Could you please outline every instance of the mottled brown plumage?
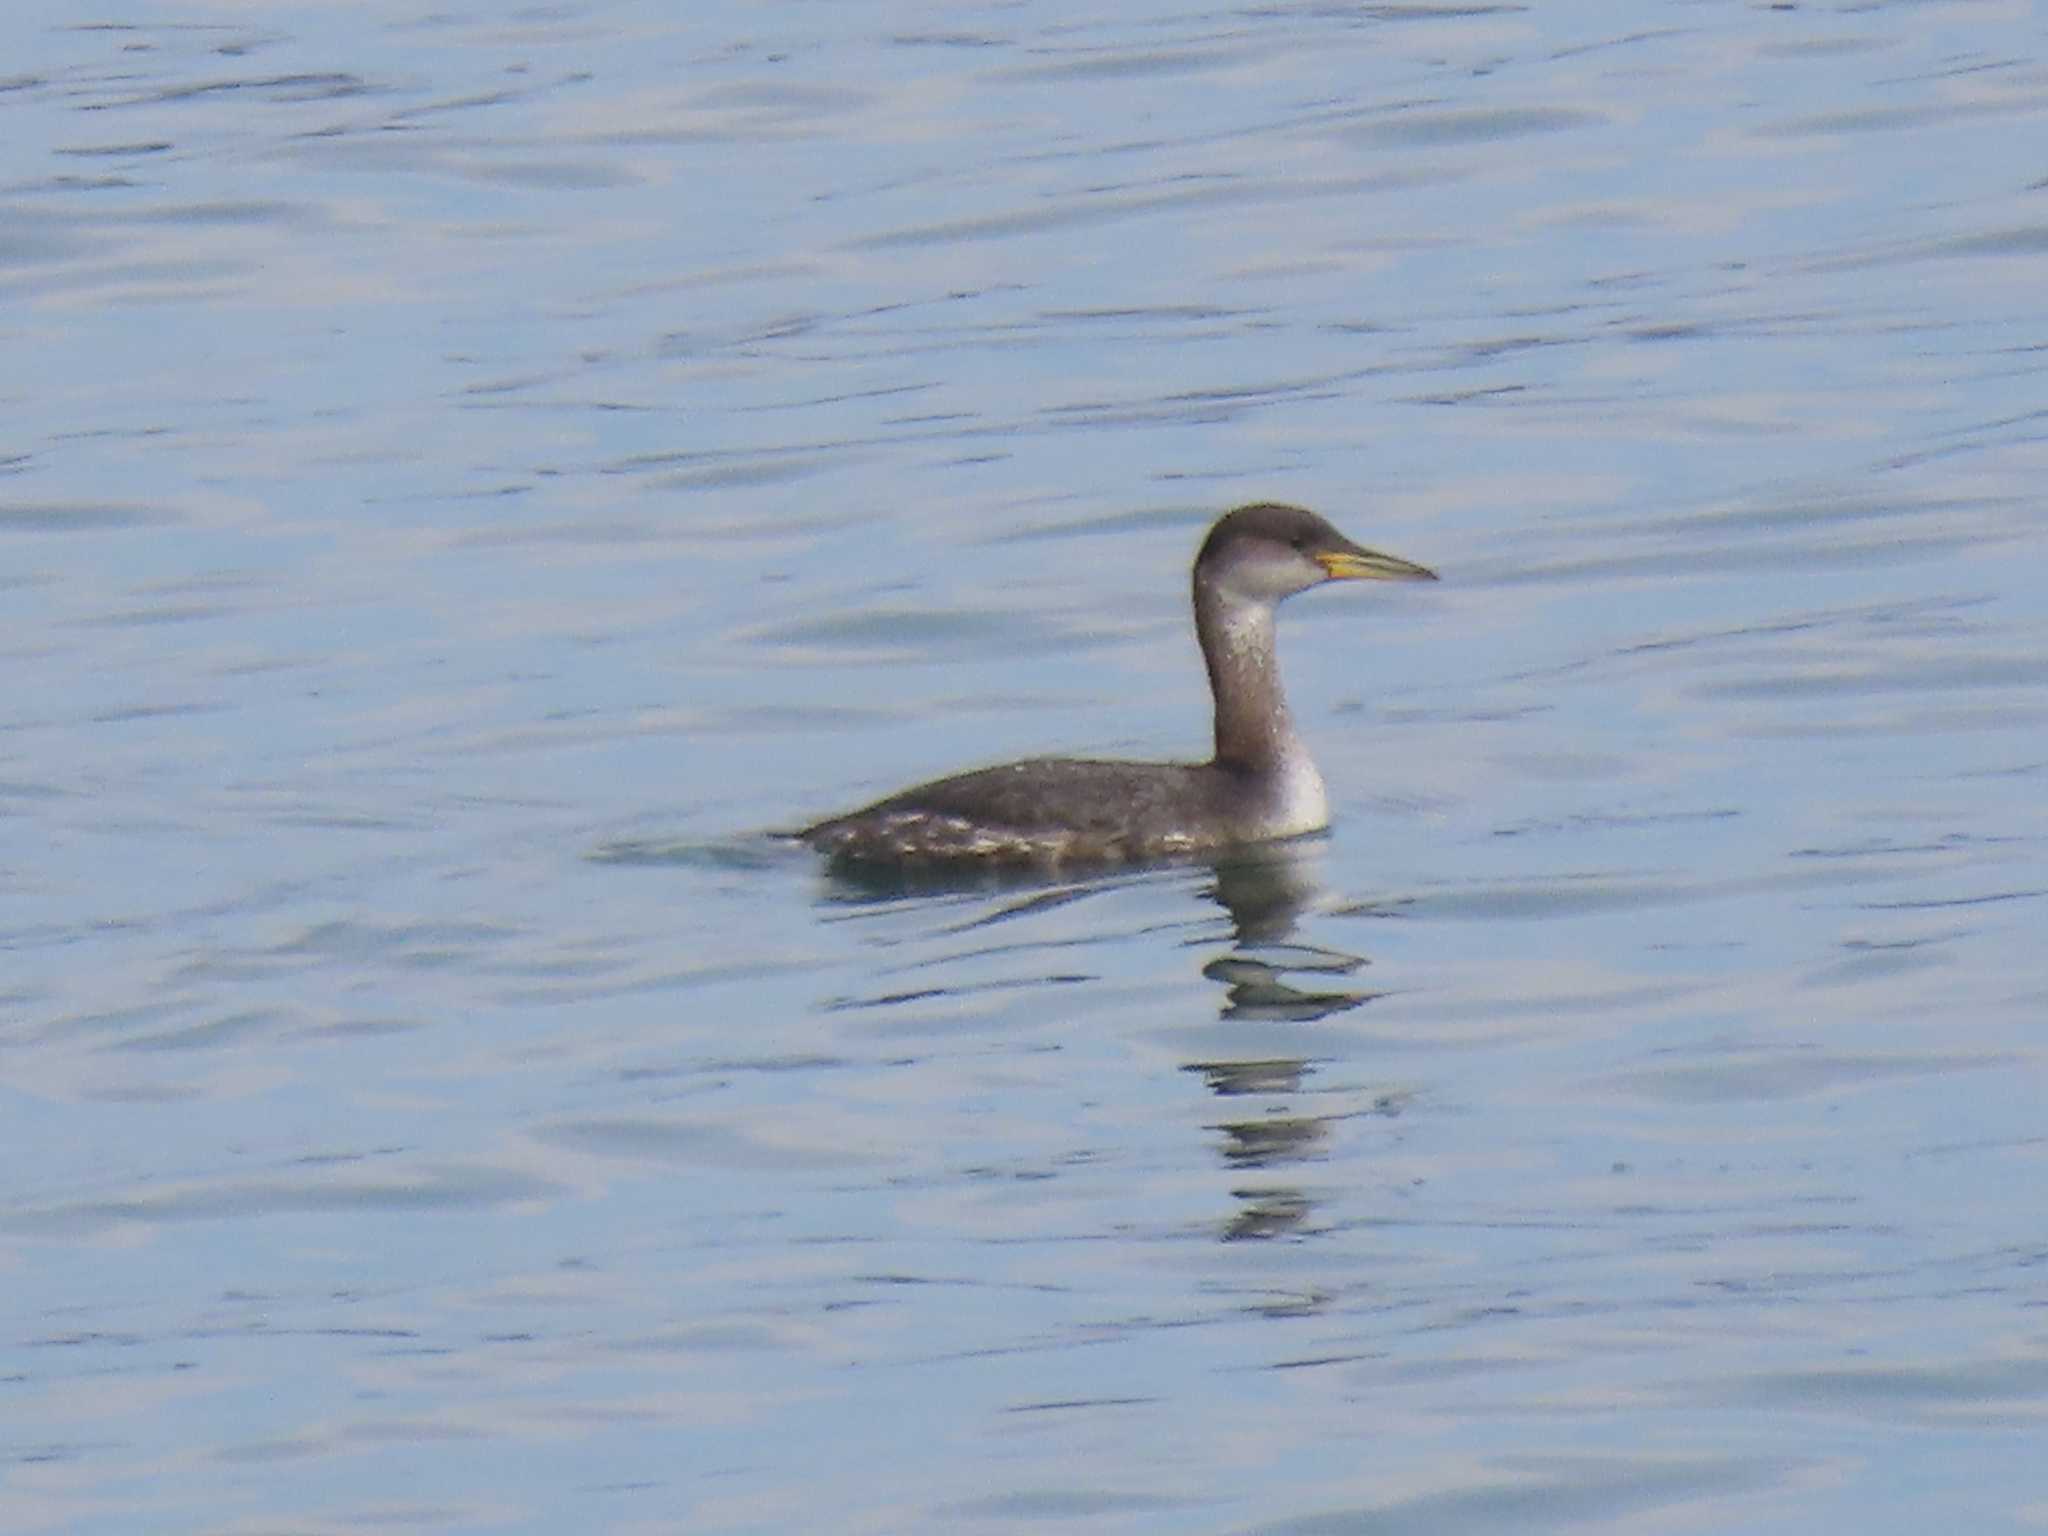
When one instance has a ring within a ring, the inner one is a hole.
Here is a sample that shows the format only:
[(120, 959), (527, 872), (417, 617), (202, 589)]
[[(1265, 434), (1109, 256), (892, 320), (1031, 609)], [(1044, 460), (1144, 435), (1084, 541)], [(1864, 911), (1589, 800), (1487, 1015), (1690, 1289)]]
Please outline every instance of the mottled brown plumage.
[(1273, 607), (1287, 596), (1333, 579), (1435, 579), (1430, 570), (1352, 544), (1323, 519), (1298, 507), (1264, 503), (1240, 508), (1217, 520), (1198, 553), (1193, 572), (1194, 613), (1215, 703), (1215, 756), (1205, 764), (1173, 764), (1042, 758), (973, 771), (915, 786), (856, 811), (816, 823), (798, 835), (838, 865), (908, 868), (984, 864), (1056, 867), (1153, 859), (1316, 831), (1328, 823), (1323, 783), (1292, 725), (1279, 679), (1273, 635)]

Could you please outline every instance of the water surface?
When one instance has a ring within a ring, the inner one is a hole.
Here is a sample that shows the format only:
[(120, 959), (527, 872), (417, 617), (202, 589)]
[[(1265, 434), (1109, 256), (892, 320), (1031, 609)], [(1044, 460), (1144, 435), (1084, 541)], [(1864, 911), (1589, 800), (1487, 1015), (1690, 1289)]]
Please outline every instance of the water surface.
[[(397, 1), (370, 7), (25, 8), (0, 28), (0, 603), (0, 1098), (10, 1130), (0, 1204), (0, 1531), (1530, 1531), (2037, 1529), (2048, 1516), (2042, 1019), (2048, 602), (2042, 595), (2048, 59), (2030, 9), (1995, 5), (1668, 6), (792, 7), (684, 17), (651, 3), (454, 14)], [(1186, 614), (1185, 564), (1217, 511), (1278, 496), (1445, 574), (1439, 588), (1323, 591), (1286, 611), (1288, 682), (1340, 816), (1328, 837), (1252, 858), (1023, 886), (864, 891), (761, 836), (951, 767), (1043, 750), (1171, 756), (1203, 749), (1205, 704)]]

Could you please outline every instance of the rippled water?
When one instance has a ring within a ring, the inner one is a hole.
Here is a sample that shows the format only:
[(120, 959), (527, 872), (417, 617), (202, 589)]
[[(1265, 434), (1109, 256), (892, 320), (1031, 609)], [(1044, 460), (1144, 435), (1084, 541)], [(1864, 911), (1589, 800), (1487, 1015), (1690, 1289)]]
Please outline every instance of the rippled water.
[[(0, 1531), (1617, 1531), (2020, 1530), (2048, 1524), (2048, 1240), (2042, 1225), (2048, 461), (2048, 51), (2025, 5), (843, 7), (435, 9), (367, 6), (22, 7), (0, 25), (0, 651), (0, 1106)], [(1046, 885), (864, 891), (761, 835), (948, 768), (1033, 751), (1197, 753), (1207, 731), (1184, 570), (1209, 517), (1259, 497), (1295, 498), (1447, 580), (1302, 598), (1282, 623), (1290, 687), (1341, 818), (1328, 838), (1237, 860)]]

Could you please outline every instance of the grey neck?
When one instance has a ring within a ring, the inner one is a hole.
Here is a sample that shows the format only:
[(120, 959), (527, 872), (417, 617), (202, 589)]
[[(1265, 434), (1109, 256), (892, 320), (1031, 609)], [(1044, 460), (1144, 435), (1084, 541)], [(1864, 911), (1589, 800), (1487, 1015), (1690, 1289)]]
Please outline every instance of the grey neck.
[(1215, 705), (1215, 763), (1255, 771), (1275, 771), (1304, 756), (1304, 748), (1294, 730), (1280, 681), (1275, 643), (1274, 612), (1270, 604), (1231, 593), (1198, 572), (1194, 582), (1194, 604), (1197, 633), (1206, 664)]

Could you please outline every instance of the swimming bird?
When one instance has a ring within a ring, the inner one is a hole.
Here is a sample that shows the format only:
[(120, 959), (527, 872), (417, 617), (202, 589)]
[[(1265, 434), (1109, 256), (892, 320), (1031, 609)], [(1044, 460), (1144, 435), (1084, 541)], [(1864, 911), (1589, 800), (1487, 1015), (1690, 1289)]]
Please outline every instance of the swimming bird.
[(1317, 832), (1329, 823), (1326, 788), (1286, 708), (1275, 649), (1274, 608), (1287, 597), (1327, 582), (1350, 580), (1436, 580), (1434, 572), (1409, 561), (1360, 547), (1310, 510), (1262, 502), (1225, 513), (1210, 529), (1193, 564), (1194, 621), (1214, 700), (1214, 755), (1198, 764), (1039, 758), (973, 771), (912, 787), (855, 811), (818, 822), (796, 834), (835, 864), (872, 869), (995, 865), (1048, 867), (1150, 860)]

